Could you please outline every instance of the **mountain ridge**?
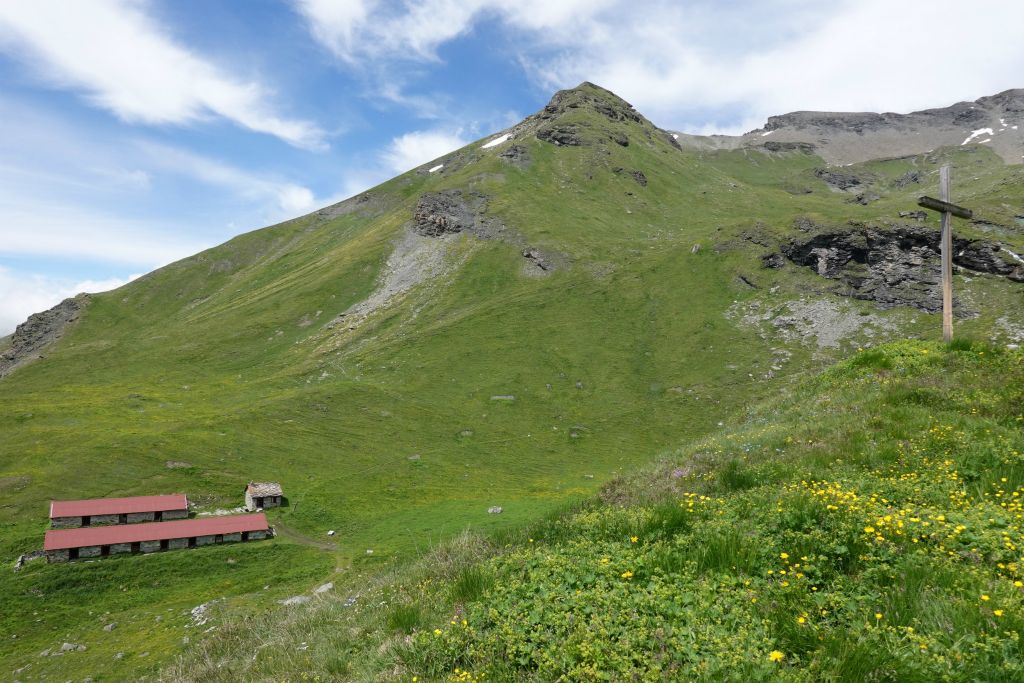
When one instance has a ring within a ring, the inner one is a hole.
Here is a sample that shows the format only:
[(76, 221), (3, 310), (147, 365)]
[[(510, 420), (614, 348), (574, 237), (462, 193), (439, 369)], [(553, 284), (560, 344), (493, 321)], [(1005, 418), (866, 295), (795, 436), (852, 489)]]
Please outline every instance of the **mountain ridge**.
[(942, 146), (988, 144), (1008, 164), (1024, 164), (1024, 89), (1009, 89), (997, 94), (983, 97), (971, 102), (959, 102), (943, 108), (933, 108), (903, 114), (899, 113), (799, 111), (769, 117), (764, 127), (736, 136), (717, 135), (703, 136), (678, 133), (682, 142), (695, 149), (730, 149), (759, 147), (769, 136), (772, 143), (811, 145), (829, 164), (838, 165), (926, 153)]
[[(718, 432), (754, 400), (768, 397), (846, 353), (900, 337), (936, 338), (940, 328), (931, 310), (938, 264), (930, 238), (938, 218), (907, 213), (946, 163), (954, 165), (955, 198), (974, 209), (979, 221), (956, 223), (957, 236), (974, 246), (956, 277), (956, 302), (971, 315), (957, 319), (957, 332), (1005, 345), (1024, 341), (1020, 292), (1010, 254), (1024, 254), (1024, 166), (1006, 163), (986, 145), (951, 146), (903, 159), (871, 161), (836, 170), (806, 145), (694, 151), (603, 89), (587, 85), (563, 92), (524, 122), (453, 151), (343, 202), (231, 240), (143, 276), (116, 291), (92, 295), (75, 323), (37, 359), (0, 379), (0, 526), (0, 555), (13, 559), (39, 548), (47, 500), (184, 491), (203, 514), (233, 509), (247, 481), (279, 481), (290, 504), (269, 512), (272, 523), (288, 530), (272, 542), (49, 566), (32, 563), (0, 578), (9, 606), (0, 623), (18, 639), (0, 639), (0, 663), (50, 678), (91, 675), (126, 681), (150, 674), (208, 637), (192, 629), (192, 611), (211, 602), (261, 614), (326, 582), (357, 593), (361, 577), (398, 565), (467, 529), (494, 534), (530, 523), (678, 444)], [(88, 646), (69, 657), (38, 657), (64, 642)]]

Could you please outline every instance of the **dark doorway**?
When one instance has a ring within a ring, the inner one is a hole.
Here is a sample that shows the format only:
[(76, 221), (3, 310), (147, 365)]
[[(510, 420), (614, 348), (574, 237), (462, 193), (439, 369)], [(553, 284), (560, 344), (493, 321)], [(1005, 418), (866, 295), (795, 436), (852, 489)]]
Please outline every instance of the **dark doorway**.
[(120, 514), (119, 517), (119, 524), (127, 524), (128, 520), (127, 519), (127, 514)]
[(101, 546), (101, 557), (105, 557), (109, 556), (110, 552), (110, 547), (107, 545), (103, 545), (105, 546)]
[(81, 526), (86, 527), (90, 526), (91, 524), (91, 517), (89, 516), (83, 516), (81, 519)]
[(79, 551), (78, 548), (73, 548), (69, 549), (69, 559), (72, 560), (78, 559), (79, 555)]

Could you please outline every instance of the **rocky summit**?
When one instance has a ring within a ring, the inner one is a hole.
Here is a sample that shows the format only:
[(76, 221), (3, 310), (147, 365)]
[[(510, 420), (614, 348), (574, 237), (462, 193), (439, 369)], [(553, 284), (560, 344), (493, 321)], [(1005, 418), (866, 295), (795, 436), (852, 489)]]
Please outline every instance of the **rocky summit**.
[(947, 107), (924, 110), (907, 114), (887, 113), (850, 113), (802, 111), (770, 117), (764, 127), (739, 136), (680, 136), (680, 142), (695, 148), (763, 148), (767, 150), (800, 149), (817, 154), (830, 164), (841, 165), (864, 162), (873, 159), (924, 154), (941, 147), (985, 145), (1009, 164), (1024, 164), (1024, 89), (1012, 89), (971, 102), (960, 102)]
[[(1014, 522), (998, 504), (947, 505), (965, 495), (1012, 497), (1009, 486), (985, 473), (1012, 456), (1020, 393), (985, 377), (1015, 378), (1015, 350), (1024, 340), (1024, 111), (1021, 90), (912, 114), (786, 113), (745, 135), (702, 137), (667, 131), (607, 89), (585, 83), (557, 93), (536, 114), (337, 204), (245, 235), (145, 275), (114, 291), (71, 299), (28, 320), (0, 349), (0, 554), (20, 569), (0, 574), (0, 667), (19, 680), (443, 680), (491, 665), (489, 680), (591, 680), (613, 663), (621, 680), (641, 679), (656, 660), (669, 680), (714, 676), (680, 653), (748, 680), (769, 680), (783, 666), (800, 681), (842, 670), (850, 680), (941, 680), (940, 664), (903, 654), (955, 652), (983, 668), (983, 652), (1009, 653), (1015, 575), (1000, 540)], [(265, 513), (276, 534), (273, 540), (49, 564), (35, 561), (50, 500), (186, 492), (197, 518), (238, 512), (247, 482), (278, 482), (285, 500)], [(937, 195), (938, 171), (951, 165), (954, 201), (973, 210), (972, 220), (954, 220), (956, 330), (961, 346), (939, 346), (938, 215), (916, 206), (919, 195)], [(946, 576), (965, 577), (956, 602), (978, 647), (965, 654), (913, 600), (937, 604), (932, 583), (942, 562)], [(927, 577), (900, 601), (884, 602), (883, 584), (893, 575)], [(912, 526), (921, 555), (895, 529), (931, 520), (929, 530)], [(866, 674), (855, 663), (892, 655)], [(987, 461), (974, 446), (1002, 448)], [(985, 561), (1002, 562), (998, 582)]]

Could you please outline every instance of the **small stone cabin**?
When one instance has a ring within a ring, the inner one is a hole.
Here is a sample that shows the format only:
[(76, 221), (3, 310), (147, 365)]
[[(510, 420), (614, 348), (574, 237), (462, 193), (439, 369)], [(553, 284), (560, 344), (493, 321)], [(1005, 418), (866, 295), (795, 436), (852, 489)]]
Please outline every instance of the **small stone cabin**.
[(245, 508), (248, 510), (266, 509), (282, 505), (283, 499), (283, 495), (281, 485), (275, 482), (250, 482), (245, 489)]
[(124, 524), (47, 530), (43, 548), (49, 562), (65, 562), (70, 560), (105, 557), (110, 555), (134, 553), (149, 553), (167, 550), (191, 548), (214, 544), (266, 539), (273, 535), (265, 516), (261, 513), (134, 524)]
[(188, 515), (188, 502), (185, 494), (166, 495), (63, 501), (51, 501), (50, 520), (52, 528), (58, 529), (151, 522), (186, 519)]

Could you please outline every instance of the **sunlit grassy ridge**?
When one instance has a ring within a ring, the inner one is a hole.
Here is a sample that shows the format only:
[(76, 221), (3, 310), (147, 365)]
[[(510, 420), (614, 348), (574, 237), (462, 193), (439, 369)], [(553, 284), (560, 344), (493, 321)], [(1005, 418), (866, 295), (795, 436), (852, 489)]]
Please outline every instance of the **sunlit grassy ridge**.
[[(755, 410), (721, 434), (700, 440), (648, 467), (606, 486), (599, 498), (512, 535), (462, 540), (411, 568), (362, 590), (288, 613), (280, 623), (234, 624), (167, 675), (170, 680), (413, 680), (579, 680), (1024, 681), (1024, 655), (1019, 642), (1024, 616), (1024, 355), (980, 344), (904, 342), (862, 352)], [(251, 661), (241, 656), (258, 640), (284, 645), (304, 641), (305, 650), (271, 647)]]
[[(28, 676), (92, 676), (95, 681), (138, 677), (209, 636), (187, 625), (189, 608), (220, 598), (248, 614), (332, 579), (343, 591), (367, 581), (382, 564), (408, 561), (467, 528), (487, 532), (519, 527), (597, 490), (602, 483), (681, 443), (717, 429), (717, 423), (785, 385), (790, 375), (813, 373), (835, 354), (868, 340), (853, 335), (836, 351), (766, 335), (725, 315), (732, 306), (754, 301), (777, 307), (831, 286), (807, 268), (762, 269), (760, 257), (771, 248), (745, 238), (754, 232), (769, 244), (804, 234), (792, 227), (800, 216), (837, 227), (854, 220), (882, 223), (913, 205), (920, 186), (895, 189), (891, 181), (913, 167), (930, 174), (943, 160), (954, 163), (955, 199), (1006, 225), (1024, 203), (1024, 175), (981, 148), (941, 150), (924, 157), (858, 165), (849, 171), (874, 175), (882, 199), (867, 206), (852, 204), (813, 175), (823, 162), (812, 154), (741, 151), (709, 154), (679, 151), (646, 122), (615, 121), (582, 107), (570, 115), (590, 145), (558, 148), (527, 135), (517, 140), (531, 160), (520, 168), (475, 143), (447, 158), (443, 173), (407, 173), (370, 191), (367, 204), (342, 215), (316, 214), (247, 234), (94, 298), (75, 327), (40, 360), (0, 380), (0, 557), (8, 561), (41, 545), (49, 499), (184, 491), (205, 510), (236, 506), (249, 479), (281, 481), (291, 504), (270, 516), (283, 533), (271, 543), (57, 567), (31, 564), (19, 573), (0, 573), (0, 634), (0, 665)], [(349, 332), (324, 325), (372, 292), (422, 193), (454, 188), (487, 196), (489, 216), (504, 223), (519, 242), (456, 237), (450, 273), (414, 289)], [(1019, 285), (994, 277), (957, 278), (958, 293), (972, 293), (980, 316), (958, 323), (958, 331), (988, 339), (999, 317), (1021, 312)], [(893, 322), (892, 336), (936, 336), (935, 318), (909, 309), (878, 312), (870, 302), (841, 301), (854, 315), (872, 313)], [(542, 278), (524, 273), (523, 244), (558, 255), (566, 266)], [(963, 224), (957, 233), (1021, 242), (1017, 231)], [(37, 653), (65, 642), (84, 643), (88, 651), (61, 658), (39, 658)], [(147, 586), (136, 598), (110, 599), (112, 586)], [(791, 355), (772, 381), (765, 378), (778, 348)], [(609, 141), (609, 133), (628, 135), (628, 147)], [(643, 171), (648, 185), (635, 183), (631, 170)]]

